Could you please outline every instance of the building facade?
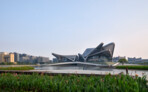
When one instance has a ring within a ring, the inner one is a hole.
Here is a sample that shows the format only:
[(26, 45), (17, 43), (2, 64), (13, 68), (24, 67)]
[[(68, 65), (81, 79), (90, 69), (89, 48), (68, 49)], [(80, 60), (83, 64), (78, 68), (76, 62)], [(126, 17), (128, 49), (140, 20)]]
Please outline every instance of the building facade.
[(142, 59), (141, 57), (139, 58), (134, 57), (132, 58), (133, 57), (128, 57), (128, 63), (133, 64), (148, 64), (148, 59)]
[(14, 52), (14, 61), (16, 62), (20, 61), (20, 58), (19, 53)]
[(25, 54), (21, 54), (16, 52), (12, 53), (0, 52), (0, 63), (3, 62), (11, 62), (26, 63), (32, 63), (30, 64), (37, 63), (43, 63), (50, 62), (50, 61), (48, 57), (36, 56), (29, 55)]
[(0, 62), (14, 62), (14, 54), (12, 53), (1, 52), (0, 55)]
[(104, 46), (104, 44), (103, 43), (99, 44), (96, 48), (87, 48), (84, 52), (83, 54), (73, 55), (61, 55), (53, 53), (51, 54), (54, 56), (55, 56), (58, 62), (73, 62), (77, 61), (82, 62), (99, 62), (112, 61), (113, 54), (114, 52), (115, 44), (113, 43), (108, 44)]
[(142, 60), (141, 56), (140, 58), (132, 57), (134, 58), (128, 57), (128, 61), (130, 62), (141, 61)]
[(48, 57), (36, 56), (29, 55), (25, 54), (19, 54), (19, 61), (18, 62), (22, 63), (20, 62), (25, 63), (43, 63), (50, 62), (49, 58)]

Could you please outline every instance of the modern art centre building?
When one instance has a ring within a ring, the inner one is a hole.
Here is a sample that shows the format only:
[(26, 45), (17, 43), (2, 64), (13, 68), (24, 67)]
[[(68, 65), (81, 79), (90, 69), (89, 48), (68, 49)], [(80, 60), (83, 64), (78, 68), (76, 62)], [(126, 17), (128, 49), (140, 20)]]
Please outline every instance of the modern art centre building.
[(83, 54), (73, 55), (61, 55), (53, 53), (51, 54), (54, 56), (55, 56), (58, 62), (77, 62), (75, 61), (84, 62), (99, 62), (112, 61), (112, 59), (114, 51), (115, 45), (114, 43), (110, 43), (106, 45), (105, 45), (102, 43), (101, 43), (95, 48), (87, 48), (84, 52)]

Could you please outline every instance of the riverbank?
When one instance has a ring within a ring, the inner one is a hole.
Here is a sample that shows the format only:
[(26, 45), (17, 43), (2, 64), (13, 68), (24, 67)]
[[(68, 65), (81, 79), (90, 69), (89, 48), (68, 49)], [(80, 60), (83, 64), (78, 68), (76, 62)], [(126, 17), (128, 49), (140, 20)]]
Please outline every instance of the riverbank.
[(0, 70), (34, 70), (34, 67), (30, 66), (21, 66), (17, 67), (0, 67)]
[(126, 69), (126, 68), (130, 69), (143, 70), (148, 70), (148, 66), (141, 65), (133, 66), (127, 65), (129, 66), (116, 66), (116, 69)]
[(30, 66), (32, 67), (39, 66), (41, 65), (0, 65), (0, 67), (17, 67)]
[[(25, 74), (29, 75), (38, 74), (43, 74), (53, 76), (60, 75), (58, 74), (63, 75), (78, 75), (83, 76), (81, 75), (88, 76), (93, 76), (91, 75), (96, 76), (105, 76), (109, 74), (110, 73), (103, 73), (105, 74), (99, 73), (94, 72), (96, 71), (87, 71), (73, 70), (68, 71), (66, 70), (67, 71), (63, 70), (51, 70), (53, 71), (45, 70), (29, 70), (25, 71), (27, 70), (22, 71), (16, 70), (0, 70), (0, 74), (6, 73), (17, 74)], [(111, 75), (116, 76), (121, 74), (125, 74), (122, 72), (118, 74), (111, 74), (110, 72)]]
[[(108, 74), (115, 75), (123, 74), (126, 75), (126, 70), (124, 69), (114, 69), (110, 70), (105, 69), (101, 70), (31, 70), (25, 71), (27, 70), (22, 71), (10, 70), (0, 70), (0, 73), (13, 73), (24, 74), (28, 74), (39, 73), (39, 74), (43, 73), (49, 75), (59, 75), (57, 74), (66, 75), (73, 74), (82, 75), (91, 76), (89, 75), (100, 76), (104, 76)], [(128, 73), (130, 76), (133, 76), (137, 75), (139, 77), (143, 77), (144, 75), (148, 75), (148, 71), (144, 70), (146, 71), (142, 70), (129, 70)], [(146, 76), (147, 81), (148, 80), (148, 76)]]

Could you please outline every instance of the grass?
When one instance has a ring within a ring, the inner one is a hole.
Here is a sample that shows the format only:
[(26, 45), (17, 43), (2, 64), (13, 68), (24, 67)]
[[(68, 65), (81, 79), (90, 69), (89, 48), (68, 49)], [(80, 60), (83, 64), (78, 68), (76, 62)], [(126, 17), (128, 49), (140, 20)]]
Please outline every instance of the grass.
[(27, 66), (23, 66), (21, 67), (0, 67), (0, 70), (33, 70), (34, 68), (35, 67)]
[(148, 70), (148, 66), (116, 66), (117, 69), (127, 69), (125, 68), (132, 69), (145, 70)]
[(7, 74), (1, 74), (0, 77), (0, 90), (4, 92), (148, 92), (148, 87), (146, 79), (146, 77), (141, 78), (137, 76), (136, 77), (132, 77), (128, 75), (124, 75), (114, 76), (108, 75), (104, 77), (97, 76), (93, 76), (93, 75), (89, 77), (84, 76), (72, 75), (60, 76), (62, 75), (52, 76), (48, 76), (43, 74), (39, 75), (38, 74), (28, 75), (9, 74), (5, 73)]
[(16, 65), (18, 63), (14, 62), (0, 62), (0, 65)]

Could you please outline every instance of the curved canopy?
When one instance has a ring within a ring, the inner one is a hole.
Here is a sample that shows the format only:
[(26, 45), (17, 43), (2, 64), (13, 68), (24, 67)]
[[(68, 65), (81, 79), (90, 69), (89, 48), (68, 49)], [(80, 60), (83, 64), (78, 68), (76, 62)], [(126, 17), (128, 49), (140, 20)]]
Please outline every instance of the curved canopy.
[(60, 57), (60, 59), (65, 58), (69, 60), (70, 61), (75, 61), (75, 60), (77, 56), (78, 55), (61, 55), (53, 53), (52, 54), (52, 55), (59, 59)]

